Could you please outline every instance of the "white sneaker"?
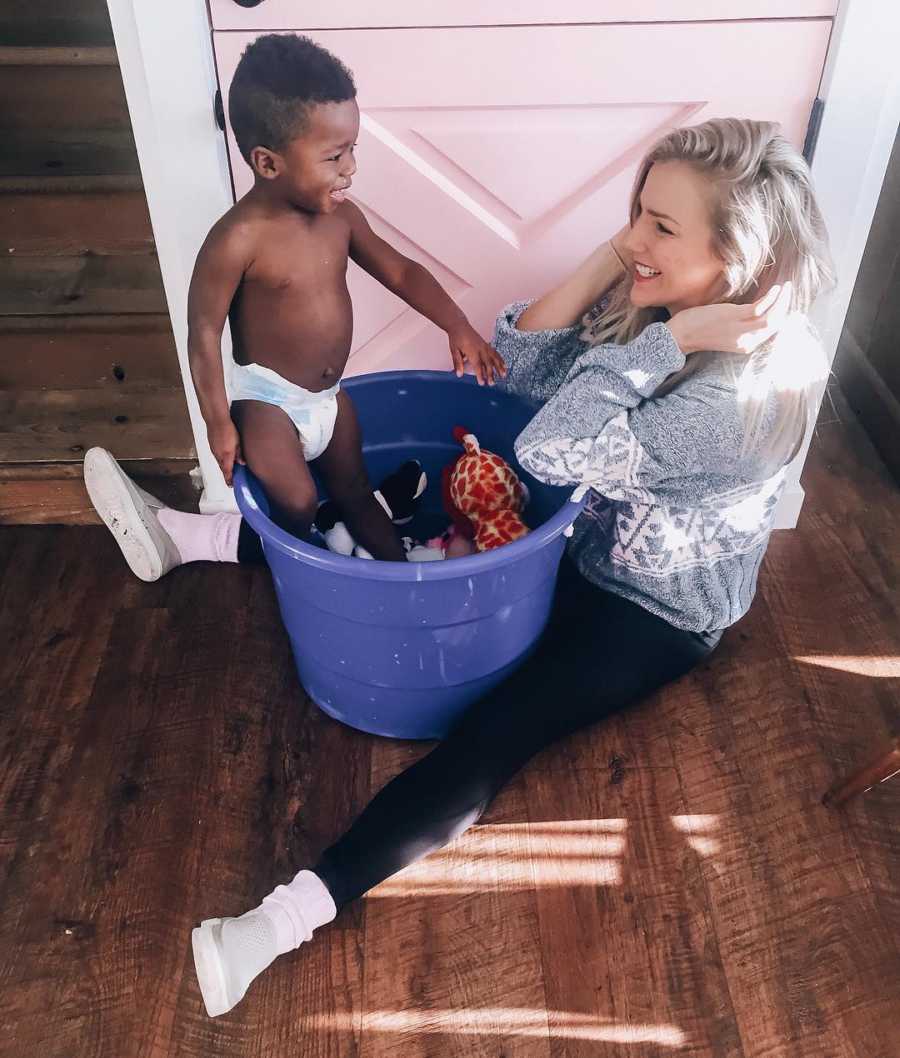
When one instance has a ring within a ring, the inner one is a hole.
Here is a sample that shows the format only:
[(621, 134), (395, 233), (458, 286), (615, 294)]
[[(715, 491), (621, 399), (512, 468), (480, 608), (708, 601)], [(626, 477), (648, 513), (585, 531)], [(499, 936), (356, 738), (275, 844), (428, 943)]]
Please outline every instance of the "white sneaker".
[(324, 882), (311, 871), (303, 868), (288, 885), (279, 885), (265, 898), (260, 906), (238, 917), (207, 919), (192, 931), (192, 946), (197, 977), (206, 1010), (211, 1017), (226, 1013), (242, 999), (252, 981), (278, 957), (311, 940), (315, 929), (333, 920), (338, 911)]
[(211, 1018), (230, 1011), (245, 995), (250, 983), (271, 963), (278, 954), (272, 925), (266, 915), (257, 910), (235, 918), (213, 919), (206, 920), (192, 930), (192, 946), (196, 973), (206, 1011)]
[(176, 566), (182, 564), (182, 559), (172, 539), (159, 522), (155, 512), (164, 508), (164, 504), (131, 481), (108, 450), (96, 447), (89, 449), (84, 458), (84, 481), (90, 499), (99, 516), (112, 533), (133, 573), (145, 582), (155, 581)]

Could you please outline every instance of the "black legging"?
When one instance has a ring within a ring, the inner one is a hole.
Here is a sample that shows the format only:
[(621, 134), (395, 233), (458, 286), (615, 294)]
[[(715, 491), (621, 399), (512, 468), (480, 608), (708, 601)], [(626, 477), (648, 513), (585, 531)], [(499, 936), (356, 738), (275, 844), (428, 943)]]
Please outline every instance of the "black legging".
[(690, 670), (713, 651), (722, 633), (697, 634), (681, 630), (639, 606), (589, 583), (566, 557), (562, 564), (550, 622), (534, 654), (506, 681), (469, 709), (449, 735), (421, 760), (397, 776), (376, 795), (349, 830), (322, 855), (313, 869), (325, 883), (339, 908), (414, 861), (446, 844), (476, 822), (505, 783), (536, 753), (562, 737), (621, 710)]

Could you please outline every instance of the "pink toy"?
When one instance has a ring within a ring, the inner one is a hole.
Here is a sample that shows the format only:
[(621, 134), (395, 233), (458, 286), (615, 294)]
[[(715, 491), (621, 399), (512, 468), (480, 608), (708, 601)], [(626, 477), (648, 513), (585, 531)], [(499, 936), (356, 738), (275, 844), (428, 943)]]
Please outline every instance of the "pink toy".
[(429, 549), (439, 551), (444, 559), (465, 557), (476, 553), (477, 549), (473, 540), (463, 533), (454, 523), (441, 535), (428, 540), (425, 545)]

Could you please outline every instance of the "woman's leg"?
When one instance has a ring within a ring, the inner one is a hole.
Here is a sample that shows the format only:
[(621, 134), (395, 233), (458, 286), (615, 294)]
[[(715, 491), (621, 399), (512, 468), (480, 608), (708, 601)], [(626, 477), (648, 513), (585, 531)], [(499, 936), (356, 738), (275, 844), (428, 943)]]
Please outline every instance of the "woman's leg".
[(338, 909), (420, 857), (443, 846), (478, 820), (503, 785), (537, 752), (570, 733), (620, 711), (690, 670), (709, 654), (719, 639), (686, 633), (628, 601), (590, 585), (566, 561), (553, 621), (535, 653), (516, 673), (468, 711), (458, 725), (432, 752), (384, 786), (349, 830), (323, 854), (313, 870), (324, 881)]
[(258, 908), (237, 919), (208, 920), (194, 932), (195, 963), (208, 1013), (219, 1014), (239, 1002), (253, 978), (277, 956), (310, 938), (314, 929), (332, 919), (339, 908), (413, 861), (443, 846), (477, 820), (505, 782), (537, 752), (567, 734), (620, 710), (688, 671), (711, 652), (719, 638), (683, 632), (633, 604), (590, 585), (565, 561), (549, 627), (534, 654), (513, 676), (470, 709), (452, 733), (427, 756), (395, 778), (373, 799), (351, 828), (323, 854), (313, 870), (301, 870), (289, 884), (280, 886)]

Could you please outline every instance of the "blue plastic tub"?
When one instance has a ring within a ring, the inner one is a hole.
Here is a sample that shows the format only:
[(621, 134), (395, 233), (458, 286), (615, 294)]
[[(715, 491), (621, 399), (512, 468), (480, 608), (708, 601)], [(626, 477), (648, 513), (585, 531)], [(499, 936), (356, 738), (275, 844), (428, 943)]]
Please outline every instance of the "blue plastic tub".
[(525, 538), (491, 552), (442, 562), (404, 564), (346, 558), (301, 541), (279, 528), (268, 517), (263, 489), (246, 468), (237, 468), (234, 487), (241, 513), (261, 537), (301, 680), (307, 692), (326, 713), (355, 728), (390, 737), (413, 739), (442, 738), (462, 711), (517, 667), (535, 644), (547, 621), (564, 542), (563, 533), (579, 514), (582, 504), (569, 501), (570, 490), (548, 487), (525, 474), (515, 462), (512, 442), (534, 413), (534, 406), (522, 399), (442, 372), (390, 372), (347, 379), (342, 385), (353, 398), (361, 424), (367, 468), (375, 484), (409, 458), (420, 459), (430, 481), (411, 535), (431, 534), (449, 524), (441, 503), (441, 470), (462, 451), (452, 438), (452, 428), (459, 424), (476, 433), (482, 446), (506, 457), (528, 483), (532, 498), (525, 516), (533, 531)]

